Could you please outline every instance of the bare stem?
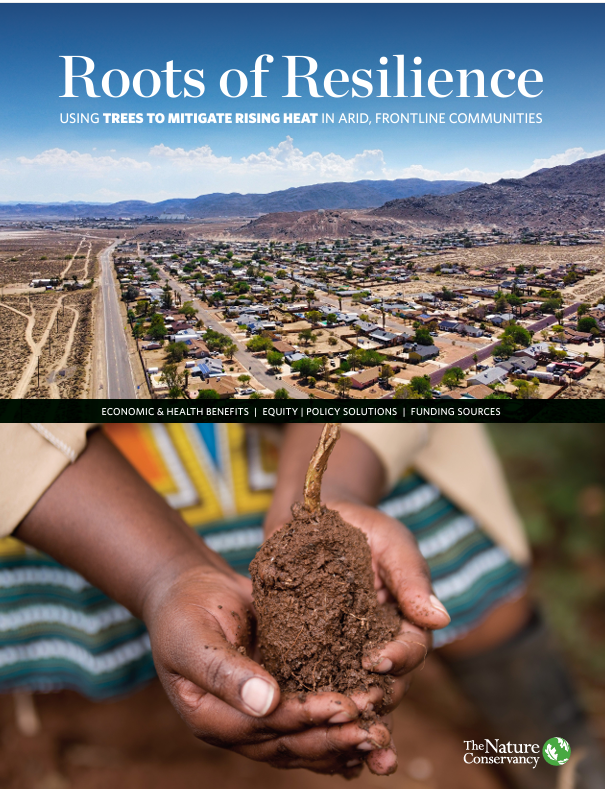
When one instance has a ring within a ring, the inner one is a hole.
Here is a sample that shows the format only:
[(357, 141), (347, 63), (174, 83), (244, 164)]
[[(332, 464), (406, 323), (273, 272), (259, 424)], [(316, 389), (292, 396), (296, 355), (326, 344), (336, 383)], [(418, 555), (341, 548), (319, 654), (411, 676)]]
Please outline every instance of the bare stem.
[(320, 508), (321, 488), (321, 481), (327, 465), (329, 457), (340, 434), (340, 423), (326, 423), (322, 431), (318, 444), (313, 453), (305, 479), (304, 492), (304, 505), (308, 511), (314, 512)]

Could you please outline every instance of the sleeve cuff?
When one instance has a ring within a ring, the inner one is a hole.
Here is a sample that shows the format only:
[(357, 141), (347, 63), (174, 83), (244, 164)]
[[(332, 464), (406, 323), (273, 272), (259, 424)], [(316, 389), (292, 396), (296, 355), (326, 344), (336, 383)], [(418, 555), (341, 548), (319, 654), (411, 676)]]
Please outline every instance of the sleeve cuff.
[(85, 447), (87, 431), (96, 425), (92, 423), (9, 423), (0, 426), (0, 513), (0, 537), (9, 535), (23, 519), (43, 494), (68, 465), (76, 460)]
[(409, 424), (377, 423), (343, 423), (342, 428), (357, 436), (370, 446), (381, 461), (386, 473), (388, 489), (392, 488), (398, 479), (407, 468), (411, 466), (416, 453), (428, 442), (429, 434), (427, 425), (422, 423)]

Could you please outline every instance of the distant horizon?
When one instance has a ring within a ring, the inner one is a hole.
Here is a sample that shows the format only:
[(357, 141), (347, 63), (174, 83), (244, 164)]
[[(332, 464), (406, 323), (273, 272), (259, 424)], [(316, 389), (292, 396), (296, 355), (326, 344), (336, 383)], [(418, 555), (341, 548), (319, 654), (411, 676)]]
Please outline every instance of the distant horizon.
[[(35, 7), (10, 2), (3, 6), (5, 22), (0, 33), (0, 103), (4, 120), (0, 132), (0, 202), (79, 203), (107, 204), (135, 199), (152, 203), (215, 193), (263, 194), (325, 182), (413, 178), (491, 183), (502, 178), (520, 178), (538, 169), (569, 163), (604, 152), (605, 84), (597, 79), (604, 62), (600, 31), (605, 27), (603, 4), (444, 5), (406, 4), (255, 4), (235, 6), (211, 3), (194, 5), (162, 4), (113, 6), (52, 4)], [(233, 115), (232, 122), (170, 121), (170, 115)], [(301, 58), (298, 93), (291, 93), (286, 71), (292, 57)], [(270, 122), (236, 123), (235, 113), (272, 115)], [(312, 60), (320, 93), (314, 96), (303, 75)], [(75, 93), (66, 93), (67, 57), (74, 59)], [(93, 64), (94, 92), (89, 93), (82, 78), (87, 63)], [(99, 123), (64, 123), (69, 112), (77, 119), (96, 112)], [(182, 93), (189, 72), (203, 81), (204, 93), (189, 80), (189, 96)], [(312, 123), (285, 119), (294, 113), (317, 116)], [(565, 58), (551, 43), (565, 38)], [(530, 90), (522, 93), (518, 82), (525, 73)], [(262, 72), (258, 93), (256, 64), (260, 56)], [(240, 95), (235, 91), (244, 78), (249, 86)], [(119, 92), (125, 77), (130, 85), (123, 96)], [(515, 117), (515, 122), (498, 120), (503, 113)], [(370, 23), (381, 34), (367, 36)], [(421, 92), (416, 92), (415, 73), (422, 82)], [(427, 122), (427, 116), (443, 116), (443, 120)], [(462, 71), (469, 79), (463, 91)], [(160, 123), (148, 118), (166, 115)]]

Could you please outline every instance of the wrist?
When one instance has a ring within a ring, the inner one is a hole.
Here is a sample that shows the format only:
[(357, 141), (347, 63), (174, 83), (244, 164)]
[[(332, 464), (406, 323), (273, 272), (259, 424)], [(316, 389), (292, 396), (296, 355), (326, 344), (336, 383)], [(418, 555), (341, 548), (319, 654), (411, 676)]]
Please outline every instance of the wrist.
[(195, 578), (197, 584), (211, 588), (234, 584), (237, 577), (234, 571), (217, 556), (212, 555), (203, 543), (198, 550), (177, 553), (166, 561), (159, 572), (153, 574), (143, 586), (140, 591), (139, 599), (137, 603), (138, 615), (149, 627), (155, 618), (158, 611), (175, 590), (188, 584), (191, 579)]

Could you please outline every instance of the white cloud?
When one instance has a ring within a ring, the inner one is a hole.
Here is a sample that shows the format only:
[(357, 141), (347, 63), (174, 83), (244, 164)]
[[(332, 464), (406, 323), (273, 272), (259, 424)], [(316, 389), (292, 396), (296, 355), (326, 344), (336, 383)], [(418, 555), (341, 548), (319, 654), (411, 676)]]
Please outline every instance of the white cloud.
[(295, 179), (303, 177), (306, 182), (329, 180), (352, 180), (375, 177), (384, 177), (385, 162), (382, 150), (366, 150), (348, 159), (335, 153), (322, 154), (316, 151), (306, 154), (295, 146), (292, 138), (288, 135), (285, 140), (265, 151), (249, 155), (235, 161), (232, 157), (220, 157), (215, 155), (209, 146), (188, 150), (181, 148), (174, 149), (162, 144), (154, 146), (149, 152), (150, 156), (164, 158), (184, 171), (197, 169), (216, 171), (231, 175), (267, 175), (288, 174)]
[(566, 164), (605, 153), (601, 150), (589, 152), (578, 146), (534, 160), (523, 168), (523, 160), (515, 162), (518, 168), (483, 170), (472, 166), (472, 151), (467, 154), (468, 165), (457, 169), (439, 169), (412, 161), (408, 150), (386, 154), (380, 149), (366, 149), (348, 156), (336, 152), (302, 151), (289, 135), (276, 145), (238, 157), (216, 154), (209, 145), (188, 149), (159, 144), (133, 158), (119, 156), (112, 151), (97, 154), (53, 148), (34, 155), (0, 160), (2, 179), (0, 200), (63, 200), (78, 199), (112, 201), (123, 199), (142, 199), (152, 201), (175, 197), (192, 197), (213, 192), (265, 192), (317, 183), (371, 179), (418, 178), (429, 180), (457, 179), (491, 183), (502, 178), (520, 178), (539, 169)]
[(75, 170), (90, 173), (102, 173), (108, 170), (121, 169), (149, 170), (152, 166), (147, 162), (141, 162), (131, 158), (123, 157), (117, 159), (110, 156), (96, 156), (86, 153), (81, 153), (75, 150), (70, 152), (59, 148), (54, 148), (42, 152), (31, 158), (20, 156), (16, 160), (19, 164), (30, 167), (40, 167), (48, 169)]
[(582, 147), (568, 149), (562, 153), (554, 154), (547, 158), (536, 159), (528, 167), (521, 169), (512, 169), (501, 171), (484, 171), (465, 168), (448, 172), (443, 172), (426, 168), (421, 165), (413, 165), (408, 167), (391, 169), (386, 170), (384, 177), (392, 179), (397, 178), (420, 178), (428, 180), (443, 180), (447, 179), (477, 181), (488, 183), (492, 183), (502, 178), (511, 179), (521, 178), (541, 169), (571, 164), (582, 159), (594, 157), (605, 153), (605, 149), (591, 152), (586, 152)]
[(232, 163), (232, 157), (221, 157), (215, 156), (210, 147), (206, 145), (195, 149), (187, 150), (180, 148), (171, 148), (161, 144), (155, 146), (150, 149), (149, 154), (151, 156), (165, 159), (182, 169), (188, 170), (196, 168), (209, 169), (219, 169), (227, 167)]

